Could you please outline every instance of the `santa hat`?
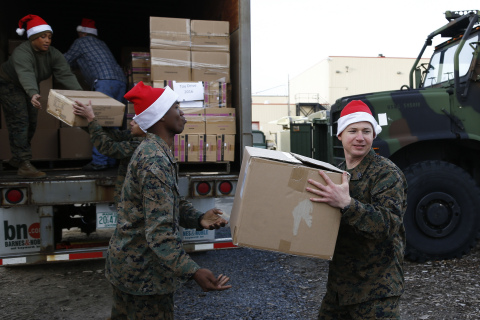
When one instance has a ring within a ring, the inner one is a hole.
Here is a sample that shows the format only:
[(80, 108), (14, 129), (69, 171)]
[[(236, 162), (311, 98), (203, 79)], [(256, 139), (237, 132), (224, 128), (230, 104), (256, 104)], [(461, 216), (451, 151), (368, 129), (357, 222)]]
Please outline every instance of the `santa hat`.
[(33, 15), (29, 14), (21, 19), (19, 22), (19, 27), (16, 31), (18, 35), (22, 36), (24, 34), (25, 30), (22, 26), (26, 23), (27, 25), (27, 38), (29, 38), (33, 35), (46, 31), (49, 31), (53, 33), (53, 32), (50, 26), (40, 17), (36, 15)]
[(160, 88), (154, 88), (144, 85), (141, 80), (137, 85), (124, 95), (126, 99), (134, 104), (135, 115), (133, 119), (145, 133), (153, 124), (159, 121), (178, 99), (178, 94), (173, 91), (170, 87)]
[(82, 25), (77, 26), (77, 32), (83, 32), (95, 35), (96, 37), (98, 34), (97, 30), (95, 26), (95, 21), (91, 19), (83, 18), (81, 24)]
[(375, 137), (382, 132), (382, 128), (378, 124), (376, 120), (373, 116), (371, 111), (367, 105), (363, 102), (359, 100), (353, 100), (347, 104), (342, 111), (339, 118), (338, 122), (337, 137), (341, 134), (346, 127), (353, 123), (362, 122), (364, 121), (372, 124), (375, 133)]

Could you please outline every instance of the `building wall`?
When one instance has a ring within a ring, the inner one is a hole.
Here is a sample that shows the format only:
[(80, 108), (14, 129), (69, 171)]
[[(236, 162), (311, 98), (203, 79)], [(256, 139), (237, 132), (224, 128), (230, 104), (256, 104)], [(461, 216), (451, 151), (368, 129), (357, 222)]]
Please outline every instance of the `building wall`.
[[(260, 122), (260, 130), (264, 132), (267, 140), (275, 140), (275, 134), (282, 129), (281, 125), (269, 123), (269, 122), (277, 120), (288, 115), (288, 96), (252, 96), (252, 122)], [(290, 113), (293, 117), (295, 114), (295, 104), (290, 104)]]
[[(312, 101), (296, 101), (296, 97), (304, 97), (309, 94), (316, 93), (321, 97), (319, 103), (331, 105), (339, 98), (346, 96), (365, 93), (400, 89), (402, 85), (409, 84), (409, 72), (416, 58), (363, 57), (330, 56), (294, 78), (290, 80), (290, 97), (295, 103)], [(422, 59), (420, 63), (426, 63), (429, 59)]]

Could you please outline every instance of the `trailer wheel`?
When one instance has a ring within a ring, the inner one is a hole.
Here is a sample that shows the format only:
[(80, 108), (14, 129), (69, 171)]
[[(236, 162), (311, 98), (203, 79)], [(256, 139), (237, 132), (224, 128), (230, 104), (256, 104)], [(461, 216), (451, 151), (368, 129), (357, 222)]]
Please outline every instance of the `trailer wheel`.
[(404, 219), (407, 240), (406, 253), (406, 258), (413, 261), (423, 262), (427, 260), (440, 259), (459, 258), (470, 251), (480, 237), (480, 189), (470, 175), (461, 168), (450, 163), (439, 161), (425, 161), (410, 166), (404, 171), (408, 183), (407, 210)]

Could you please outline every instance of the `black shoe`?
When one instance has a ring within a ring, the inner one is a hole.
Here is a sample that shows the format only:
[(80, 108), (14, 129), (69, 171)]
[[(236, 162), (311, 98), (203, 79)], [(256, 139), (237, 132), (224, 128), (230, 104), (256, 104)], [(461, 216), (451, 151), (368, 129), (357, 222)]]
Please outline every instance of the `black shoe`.
[(108, 167), (107, 165), (95, 164), (92, 162), (88, 163), (90, 164), (85, 165), (82, 169), (85, 171), (102, 171), (107, 169)]

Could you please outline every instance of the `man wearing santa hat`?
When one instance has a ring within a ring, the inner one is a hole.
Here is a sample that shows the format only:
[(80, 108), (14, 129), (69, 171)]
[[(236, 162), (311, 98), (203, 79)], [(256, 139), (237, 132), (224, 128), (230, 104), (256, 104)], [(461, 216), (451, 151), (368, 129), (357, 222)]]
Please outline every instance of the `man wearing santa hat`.
[[(98, 38), (98, 32), (94, 20), (85, 18), (77, 28), (78, 37), (64, 55), (66, 59), (72, 68), (79, 68), (90, 90), (101, 92), (121, 102), (124, 101), (123, 97), (125, 93), (126, 89), (127, 80), (122, 68), (118, 64), (105, 42)], [(115, 165), (115, 159), (106, 156), (102, 154), (93, 146), (92, 153), (92, 161), (82, 169), (89, 171), (97, 171), (104, 170), (111, 166)]]
[[(34, 15), (27, 15), (19, 21), (18, 35), (23, 35), (25, 31), (23, 27), (26, 23), (26, 28), (28, 40), (17, 47), (7, 61), (0, 66), (0, 102), (3, 108), (9, 134), (10, 149), (12, 154), (9, 164), (18, 168), (17, 175), (26, 178), (42, 178), (46, 176), (45, 172), (40, 171), (31, 164), (32, 155), (31, 146), (31, 141), (36, 129), (38, 109), (41, 109), (39, 83), (53, 76), (57, 82), (66, 89), (73, 90), (83, 90), (64, 57), (58, 50), (51, 46), (53, 30), (41, 17)], [(49, 92), (42, 92), (44, 96)]]
[(345, 171), (340, 185), (335, 185), (323, 171), (318, 171), (323, 182), (309, 180), (311, 186), (306, 189), (314, 195), (310, 201), (324, 203), (340, 209), (342, 217), (333, 259), (330, 263), (327, 290), (321, 305), (318, 319), (400, 319), (399, 303), (400, 297), (404, 290), (404, 281), (403, 268), (405, 241), (405, 229), (403, 223), (407, 202), (407, 183), (402, 171), (391, 161), (376, 154), (372, 148), (373, 141), (382, 130), (366, 104), (358, 99), (348, 103), (342, 111), (338, 123), (337, 137), (342, 143), (346, 160), (338, 166)]
[(134, 120), (146, 134), (144, 141), (137, 147), (129, 163), (117, 210), (117, 226), (111, 238), (106, 260), (106, 276), (113, 286), (113, 294), (112, 319), (173, 319), (174, 313), (173, 294), (181, 284), (193, 278), (204, 291), (225, 290), (232, 286), (226, 284), (230, 279), (222, 274), (217, 277), (209, 270), (200, 268), (183, 249), (179, 229), (179, 225), (185, 228), (214, 229), (225, 226), (228, 222), (221, 217), (222, 212), (217, 209), (211, 209), (204, 213), (197, 210), (180, 195), (177, 183), (177, 168), (175, 159), (171, 151), (175, 135), (183, 132), (186, 121), (177, 101), (178, 95), (168, 87), (163, 88), (153, 88), (140, 82), (125, 95), (126, 100), (134, 103), (135, 115)]

